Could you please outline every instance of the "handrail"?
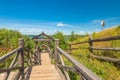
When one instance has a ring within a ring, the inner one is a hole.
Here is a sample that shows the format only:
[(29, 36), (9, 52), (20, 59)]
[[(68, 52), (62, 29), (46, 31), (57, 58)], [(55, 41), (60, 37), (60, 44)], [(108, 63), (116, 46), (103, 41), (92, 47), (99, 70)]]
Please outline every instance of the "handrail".
[(88, 80), (101, 80), (99, 77), (94, 74), (88, 69), (80, 63), (74, 59), (60, 48), (58, 46), (57, 48), (58, 52), (62, 54), (62, 56), (63, 54), (65, 58), (66, 57), (73, 65), (74, 63), (75, 68)]
[(96, 39), (92, 40), (92, 42), (96, 42), (105, 41), (116, 40), (120, 39), (120, 36), (115, 36), (111, 37), (105, 38)]
[[(116, 48), (110, 47), (109, 48), (107, 47), (108, 48), (102, 47), (94, 47), (93, 44), (95, 42), (100, 42), (107, 41), (116, 40), (120, 40), (120, 34), (119, 36), (115, 36), (103, 38), (96, 39), (92, 39), (92, 37), (90, 36), (88, 41), (86, 41), (75, 43), (69, 44), (69, 46), (70, 48), (66, 50), (70, 50), (71, 53), (71, 50), (82, 49), (89, 49), (90, 53), (90, 56), (97, 59), (106, 61), (110, 61), (114, 63), (120, 64), (119, 61), (120, 59), (113, 60), (115, 59), (113, 58), (111, 58), (102, 56), (98, 56), (93, 54), (93, 50), (103, 50), (116, 51), (120, 51), (120, 47), (114, 47)], [(89, 44), (88, 48), (84, 48), (83, 46), (83, 48), (79, 46), (79, 48), (71, 48), (72, 45), (75, 45), (84, 43), (85, 42)]]
[(21, 49), (23, 48), (19, 47), (10, 52), (6, 54), (1, 57), (0, 58), (0, 62), (4, 61), (4, 60), (14, 54)]
[[(17, 57), (13, 58), (13, 60), (10, 65), (9, 67), (10, 68), (0, 69), (0, 73), (6, 72), (5, 76), (4, 76), (3, 80), (7, 80), (8, 77), (10, 73), (10, 71), (17, 70), (15, 69), (19, 70), (20, 73), (21, 71), (21, 79), (23, 80), (24, 78), (24, 39), (23, 38), (19, 38), (18, 41), (18, 46), (19, 44), (18, 48), (17, 48), (6, 54), (1, 57), (0, 58), (0, 62), (2, 62), (6, 59), (14, 54), (16, 54), (16, 56)], [(18, 64), (18, 66), (15, 65)], [(18, 61), (16, 60), (18, 59)], [(19, 57), (20, 58), (18, 58), (18, 57)]]
[[(90, 40), (93, 42), (94, 42), (107, 41), (116, 40), (120, 39), (120, 36), (114, 36), (112, 37), (102, 38)], [(90, 41), (88, 40), (86, 41), (84, 41), (75, 43), (67, 44), (70, 45), (75, 45), (84, 43), (88, 43)]]

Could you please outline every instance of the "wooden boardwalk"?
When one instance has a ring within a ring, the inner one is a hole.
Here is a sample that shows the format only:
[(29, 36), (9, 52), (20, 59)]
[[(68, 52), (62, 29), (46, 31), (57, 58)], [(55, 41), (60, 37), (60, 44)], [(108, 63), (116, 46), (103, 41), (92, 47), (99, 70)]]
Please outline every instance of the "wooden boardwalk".
[[(48, 53), (42, 53), (41, 56), (41, 65), (38, 65), (32, 66), (30, 70), (29, 71), (29, 75), (26, 76), (28, 77), (24, 80), (62, 80), (58, 71), (56, 70), (55, 65), (51, 64), (51, 61)], [(11, 72), (10, 76), (9, 76), (8, 80), (12, 80), (12, 77), (14, 77), (15, 72)], [(0, 73), (0, 80), (3, 80), (4, 74), (3, 72), (1, 75)]]
[(51, 63), (51, 59), (50, 61), (49, 54), (47, 53), (43, 53), (41, 54), (41, 58), (42, 62), (41, 60), (41, 65), (33, 66), (32, 69), (29, 80), (61, 80), (59, 73), (56, 69), (54, 65), (52, 64)]

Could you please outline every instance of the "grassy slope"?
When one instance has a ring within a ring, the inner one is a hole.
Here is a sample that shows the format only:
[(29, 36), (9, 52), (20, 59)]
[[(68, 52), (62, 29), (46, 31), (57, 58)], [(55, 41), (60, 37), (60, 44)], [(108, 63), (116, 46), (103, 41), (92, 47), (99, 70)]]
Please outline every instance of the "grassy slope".
[[(89, 51), (87, 50), (80, 49), (72, 52), (73, 53), (72, 56), (74, 56), (77, 60), (83, 64), (95, 73), (104, 80), (116, 80), (119, 76), (120, 78), (120, 69), (119, 65), (114, 66), (116, 65), (113, 64), (108, 62), (102, 62), (95, 59), (89, 58), (88, 59)], [(94, 33), (92, 34), (93, 38), (94, 39), (107, 37), (120, 35), (120, 26), (116, 27), (115, 27), (104, 30), (100, 32)], [(92, 46), (97, 47), (120, 47), (120, 40), (114, 40), (116, 41), (112, 41), (104, 42), (94, 43), (94, 45)], [(120, 52), (116, 52), (110, 51), (112, 52), (108, 51), (110, 52), (106, 51), (94, 51), (96, 55), (101, 55), (105, 56), (110, 57), (120, 58)], [(84, 37), (75, 41), (76, 42), (78, 42), (88, 40), (88, 36), (87, 36), (85, 37)], [(71, 47), (88, 47), (88, 44), (85, 44), (81, 45), (77, 45)]]
[[(17, 31), (13, 30), (4, 29), (0, 29), (0, 57), (9, 52), (17, 47), (18, 47), (18, 38), (24, 38), (25, 46), (25, 47), (29, 47), (27, 48), (32, 49), (33, 45), (33, 43), (31, 39), (24, 35), (23, 35)], [(5, 62), (0, 63), (0, 67), (7, 67), (11, 64), (10, 63), (12, 60), (14, 56), (14, 55), (10, 57), (6, 60), (5, 61)]]

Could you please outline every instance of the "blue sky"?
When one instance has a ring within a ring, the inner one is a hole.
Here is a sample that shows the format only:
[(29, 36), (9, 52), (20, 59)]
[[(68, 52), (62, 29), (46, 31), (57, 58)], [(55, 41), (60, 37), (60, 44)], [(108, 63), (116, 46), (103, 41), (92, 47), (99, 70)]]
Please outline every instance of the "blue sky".
[(56, 32), (57, 31), (61, 31), (65, 34), (69, 34), (72, 32), (70, 31), (75, 31), (75, 33), (81, 34), (96, 32), (101, 30), (100, 22), (103, 20), (105, 21), (105, 28), (107, 28), (118, 25), (120, 24), (120, 0), (0, 0), (0, 28), (5, 28), (17, 30), (24, 34), (39, 34), (44, 31), (44, 32), (48, 34), (52, 34)]

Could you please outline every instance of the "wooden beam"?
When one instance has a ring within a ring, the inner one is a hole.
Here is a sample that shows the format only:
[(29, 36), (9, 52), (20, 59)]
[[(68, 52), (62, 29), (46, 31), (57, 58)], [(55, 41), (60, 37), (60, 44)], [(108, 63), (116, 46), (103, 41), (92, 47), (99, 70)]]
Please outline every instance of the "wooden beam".
[(97, 55), (90, 54), (91, 57), (95, 58), (100, 60), (114, 62), (112, 63), (120, 64), (120, 59), (112, 58), (101, 56), (95, 56)]
[(120, 51), (120, 48), (98, 48), (92, 47), (93, 50), (107, 50), (116, 51)]
[(6, 54), (1, 57), (0, 58), (0, 62), (3, 62), (5, 59), (14, 54), (18, 54), (16, 52), (20, 50), (22, 48), (20, 47), (17, 48), (10, 52)]
[(62, 69), (70, 71), (77, 74), (80, 73), (73, 67), (65, 66), (58, 64), (57, 65), (58, 67)]
[(120, 39), (120, 36), (113, 36), (115, 37), (109, 37), (107, 38), (95, 39), (91, 41), (96, 42), (107, 41), (116, 40)]
[[(115, 40), (119, 40), (120, 38), (120, 36), (113, 36), (115, 37), (110, 37), (97, 39), (91, 40), (93, 42), (97, 42), (108, 41)], [(79, 44), (88, 43), (90, 41), (88, 40), (89, 41), (84, 41), (75, 43), (67, 44), (70, 45), (75, 45)]]
[(79, 44), (88, 43), (90, 41), (82, 41), (84, 42), (80, 42), (68, 44), (69, 45), (75, 45)]
[(19, 64), (19, 67), (22, 67), (22, 69), (20, 69), (21, 73), (21, 79), (24, 80), (24, 39), (23, 38), (19, 38), (18, 41), (18, 45), (23, 48), (19, 51), (19, 56), (18, 60)]
[(34, 39), (34, 41), (39, 42), (48, 42), (52, 40), (50, 39)]
[(79, 72), (80, 73), (88, 80), (101, 80), (101, 79), (87, 68), (83, 65), (71, 57), (68, 53), (64, 52), (61, 48), (57, 47), (58, 52), (65, 56), (75, 67)]
[(18, 69), (22, 69), (22, 67), (13, 67), (13, 68), (1, 69), (0, 68), (0, 73), (11, 71)]

